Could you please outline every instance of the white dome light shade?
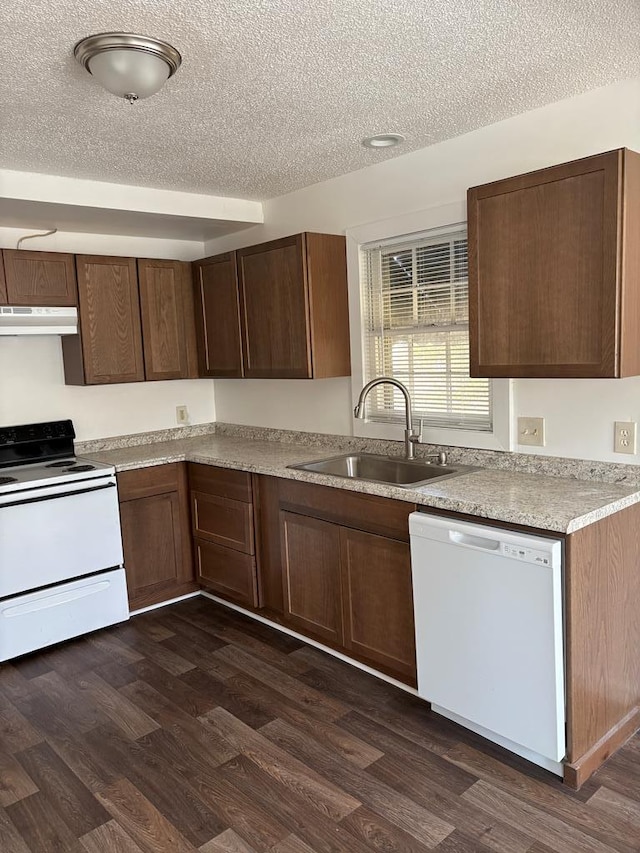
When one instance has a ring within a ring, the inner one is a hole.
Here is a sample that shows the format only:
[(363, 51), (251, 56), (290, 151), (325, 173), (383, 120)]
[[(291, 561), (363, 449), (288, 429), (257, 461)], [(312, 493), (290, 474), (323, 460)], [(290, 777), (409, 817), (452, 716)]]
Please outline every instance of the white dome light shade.
[(114, 49), (99, 53), (88, 61), (88, 70), (106, 90), (119, 97), (135, 96), (135, 99), (144, 99), (157, 93), (169, 77), (170, 68), (164, 60), (152, 54), (129, 49)]
[(131, 102), (150, 97), (158, 92), (169, 77), (177, 71), (181, 62), (181, 57), (177, 50), (167, 43), (147, 37), (123, 33), (104, 33), (83, 39), (75, 46), (74, 53), (76, 58), (106, 90)]

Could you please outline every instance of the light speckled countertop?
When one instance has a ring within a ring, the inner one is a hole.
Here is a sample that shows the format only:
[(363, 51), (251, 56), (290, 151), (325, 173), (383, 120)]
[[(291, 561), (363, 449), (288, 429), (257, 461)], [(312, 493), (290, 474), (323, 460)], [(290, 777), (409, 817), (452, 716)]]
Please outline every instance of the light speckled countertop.
[(410, 489), (289, 469), (289, 465), (335, 456), (348, 451), (346, 445), (341, 451), (333, 444), (311, 446), (226, 435), (207, 434), (95, 452), (84, 451), (83, 455), (115, 466), (118, 472), (166, 463), (187, 461), (238, 469), (261, 474), (298, 480), (397, 499), (445, 510), (562, 533), (570, 533), (640, 501), (639, 486), (571, 479), (488, 468), (482, 469), (415, 489)]

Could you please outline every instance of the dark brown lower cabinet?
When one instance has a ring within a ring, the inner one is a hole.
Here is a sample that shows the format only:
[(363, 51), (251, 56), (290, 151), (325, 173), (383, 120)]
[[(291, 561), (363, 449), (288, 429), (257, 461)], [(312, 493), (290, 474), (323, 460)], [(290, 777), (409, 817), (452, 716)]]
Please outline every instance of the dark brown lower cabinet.
[(258, 506), (262, 600), (265, 615), (415, 687), (416, 679), (414, 623), (408, 526), (408, 516), (415, 508), (414, 504), (290, 480), (258, 477), (256, 502)]
[(343, 615), (344, 627), (344, 645), (349, 652), (369, 661), (375, 666), (405, 677), (401, 680), (416, 680), (415, 640), (410, 551), (408, 544), (357, 530), (340, 528)]
[(118, 473), (118, 483), (124, 558), (130, 609), (134, 610), (173, 598), (194, 591), (198, 588), (195, 578), (192, 559), (186, 472), (184, 464), (176, 463)]
[(259, 601), (256, 564), (251, 475), (245, 472), (192, 463), (188, 465), (192, 524), (195, 555), (195, 568), (200, 585), (211, 592), (249, 608), (257, 608)]
[(288, 624), (306, 634), (319, 640), (343, 645), (343, 623), (341, 603), (340, 551), (340, 527), (315, 518), (288, 512), (281, 512), (283, 567), (283, 587), (286, 619)]

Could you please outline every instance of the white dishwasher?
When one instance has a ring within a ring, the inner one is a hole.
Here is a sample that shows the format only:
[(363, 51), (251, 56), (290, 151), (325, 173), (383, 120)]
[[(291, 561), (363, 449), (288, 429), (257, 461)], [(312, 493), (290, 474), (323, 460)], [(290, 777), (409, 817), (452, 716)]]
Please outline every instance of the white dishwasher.
[(565, 716), (562, 585), (562, 541), (509, 531), (499, 528), (462, 522), (417, 511), (410, 516), (411, 551), (419, 695), (430, 702), (433, 710), (561, 776), (565, 753)]

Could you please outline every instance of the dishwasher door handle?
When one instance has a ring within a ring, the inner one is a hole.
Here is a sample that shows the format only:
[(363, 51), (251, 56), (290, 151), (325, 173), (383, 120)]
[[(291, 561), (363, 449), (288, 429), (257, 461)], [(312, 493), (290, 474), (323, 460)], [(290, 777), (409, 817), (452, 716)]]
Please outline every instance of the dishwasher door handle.
[(459, 545), (463, 545), (481, 550), (494, 552), (500, 550), (500, 541), (460, 532), (461, 531), (449, 530), (449, 538), (452, 543)]

